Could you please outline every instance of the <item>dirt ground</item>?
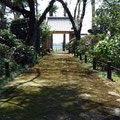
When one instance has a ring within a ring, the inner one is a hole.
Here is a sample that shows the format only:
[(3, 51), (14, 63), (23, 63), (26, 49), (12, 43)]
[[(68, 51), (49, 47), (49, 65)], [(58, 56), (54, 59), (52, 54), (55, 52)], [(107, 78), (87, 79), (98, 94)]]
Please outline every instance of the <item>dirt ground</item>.
[(70, 55), (68, 54), (52, 54), (46, 56), (36, 65), (17, 77), (6, 85), (2, 87), (2, 91), (0, 95), (0, 120), (120, 120), (120, 85), (107, 79), (103, 78), (96, 73), (89, 69), (79, 61)]

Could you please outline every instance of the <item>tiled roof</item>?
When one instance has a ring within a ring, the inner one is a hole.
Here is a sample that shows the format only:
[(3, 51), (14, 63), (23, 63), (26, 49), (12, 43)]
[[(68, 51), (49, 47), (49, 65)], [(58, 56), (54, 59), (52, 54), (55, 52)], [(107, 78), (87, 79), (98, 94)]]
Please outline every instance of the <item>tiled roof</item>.
[(74, 31), (70, 28), (72, 28), (72, 25), (68, 17), (48, 17), (47, 20), (48, 20), (48, 24), (50, 27), (51, 31), (55, 31), (58, 32), (56, 31), (62, 32), (60, 31), (69, 32)]

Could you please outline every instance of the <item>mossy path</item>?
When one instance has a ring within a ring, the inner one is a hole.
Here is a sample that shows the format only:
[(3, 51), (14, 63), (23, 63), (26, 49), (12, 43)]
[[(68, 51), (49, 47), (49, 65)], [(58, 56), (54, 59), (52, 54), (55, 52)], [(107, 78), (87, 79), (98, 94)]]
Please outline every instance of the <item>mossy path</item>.
[(0, 120), (120, 120), (120, 86), (115, 83), (101, 77), (96, 73), (90, 70), (76, 59), (70, 55), (66, 54), (51, 54), (53, 55), (48, 55), (44, 57), (38, 64), (31, 68), (23, 74), (17, 77), (2, 88), (3, 92), (0, 95)]

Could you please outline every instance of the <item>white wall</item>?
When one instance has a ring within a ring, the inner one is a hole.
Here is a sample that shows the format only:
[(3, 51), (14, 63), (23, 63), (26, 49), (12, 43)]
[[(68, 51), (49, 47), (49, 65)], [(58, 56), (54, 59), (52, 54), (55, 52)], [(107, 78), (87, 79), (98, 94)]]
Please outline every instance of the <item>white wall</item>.
[[(63, 41), (63, 34), (53, 34), (53, 43), (62, 43)], [(70, 42), (69, 41), (69, 34), (66, 34), (66, 43)]]

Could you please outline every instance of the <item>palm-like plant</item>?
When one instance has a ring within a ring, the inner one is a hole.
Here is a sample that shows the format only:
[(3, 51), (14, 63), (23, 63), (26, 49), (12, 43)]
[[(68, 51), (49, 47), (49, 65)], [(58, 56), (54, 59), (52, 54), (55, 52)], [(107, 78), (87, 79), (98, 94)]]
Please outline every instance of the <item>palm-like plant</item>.
[(56, 13), (58, 8), (59, 7), (55, 5), (54, 4), (52, 8), (49, 12), (49, 16), (53, 16), (53, 13)]

